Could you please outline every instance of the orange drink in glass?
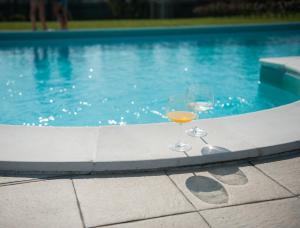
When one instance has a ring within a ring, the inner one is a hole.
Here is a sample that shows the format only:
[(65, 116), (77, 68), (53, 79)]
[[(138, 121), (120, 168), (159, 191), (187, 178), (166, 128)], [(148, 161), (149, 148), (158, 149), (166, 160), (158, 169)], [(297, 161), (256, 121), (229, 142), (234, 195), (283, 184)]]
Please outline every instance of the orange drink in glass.
[[(192, 120), (196, 119), (196, 114), (192, 112), (186, 111), (171, 111), (166, 114), (170, 121), (177, 123), (181, 125), (185, 123), (191, 122)], [(170, 146), (169, 148), (172, 150), (180, 152), (185, 152), (191, 150), (191, 145), (185, 143), (181, 140), (180, 140), (175, 144)], [(184, 133), (184, 130), (181, 131)]]

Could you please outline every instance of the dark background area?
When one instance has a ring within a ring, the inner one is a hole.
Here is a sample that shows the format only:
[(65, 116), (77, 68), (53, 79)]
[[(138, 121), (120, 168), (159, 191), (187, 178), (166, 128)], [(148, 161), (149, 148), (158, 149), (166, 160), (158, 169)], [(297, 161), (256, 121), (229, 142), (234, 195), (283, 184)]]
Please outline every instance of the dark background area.
[[(128, 19), (167, 18), (182, 18), (201, 17), (224, 16), (231, 16), (242, 15), (240, 16), (256, 15), (275, 14), (281, 16), (291, 14), (300, 13), (300, 0), (69, 0), (68, 6), (70, 19), (75, 20), (119, 19)], [(29, 21), (29, 4), (30, 0), (0, 0), (0, 21)], [(46, 4), (47, 18), (53, 21), (52, 5), (52, 1), (48, 0)]]

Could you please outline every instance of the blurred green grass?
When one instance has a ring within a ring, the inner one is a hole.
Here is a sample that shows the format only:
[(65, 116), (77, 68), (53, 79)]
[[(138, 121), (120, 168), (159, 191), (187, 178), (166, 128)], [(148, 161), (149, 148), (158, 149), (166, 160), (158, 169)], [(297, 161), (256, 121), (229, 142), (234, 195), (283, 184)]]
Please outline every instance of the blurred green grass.
[[(129, 28), (152, 27), (162, 27), (185, 26), (194, 26), (217, 25), (240, 24), (258, 24), (273, 23), (296, 22), (300, 22), (300, 14), (292, 14), (294, 15), (278, 16), (274, 15), (254, 16), (249, 16), (245, 17), (241, 16), (229, 17), (214, 17), (202, 18), (180, 19), (156, 19), (134, 20), (107, 20), (85, 21), (69, 21), (69, 29), (90, 29), (113, 28)], [(0, 30), (31, 30), (31, 22), (0, 22)], [(47, 22), (49, 29), (59, 29), (58, 23), (56, 21)]]

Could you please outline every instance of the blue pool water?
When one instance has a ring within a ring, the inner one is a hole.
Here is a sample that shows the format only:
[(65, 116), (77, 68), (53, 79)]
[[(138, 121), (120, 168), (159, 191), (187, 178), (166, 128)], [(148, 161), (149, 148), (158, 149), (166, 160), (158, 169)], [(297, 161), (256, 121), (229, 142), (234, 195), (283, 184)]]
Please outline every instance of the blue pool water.
[(299, 31), (252, 32), (254, 31), (222, 34), (166, 36), (139, 37), (122, 39), (122, 37), (110, 39), (80, 39), (42, 40), (0, 42), (0, 124), (64, 126), (92, 126), (118, 124), (129, 124), (163, 122), (168, 121), (164, 116), (169, 96), (185, 91), (191, 85), (197, 84), (204, 88), (209, 88), (214, 92), (215, 102), (214, 109), (204, 113), (201, 117), (208, 118), (239, 114), (270, 108), (295, 101), (300, 98), (288, 91), (259, 82), (260, 58), (300, 55), (300, 38)]

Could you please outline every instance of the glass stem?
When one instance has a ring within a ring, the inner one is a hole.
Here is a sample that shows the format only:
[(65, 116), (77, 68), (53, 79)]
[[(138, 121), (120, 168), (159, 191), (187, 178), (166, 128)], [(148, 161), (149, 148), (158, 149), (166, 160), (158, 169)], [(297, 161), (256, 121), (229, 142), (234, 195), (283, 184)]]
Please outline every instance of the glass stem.
[(185, 133), (184, 130), (183, 124), (181, 123), (179, 123), (180, 127), (180, 134), (179, 138), (178, 145), (182, 145), (183, 144), (183, 140), (182, 140)]
[[(196, 134), (197, 134), (198, 130), (199, 129), (197, 125), (195, 124), (193, 129), (193, 133)], [(196, 119), (194, 120), (198, 120), (200, 115), (200, 112), (195, 112), (196, 114)]]
[(193, 128), (193, 132), (194, 134), (197, 133), (197, 126), (194, 126)]

